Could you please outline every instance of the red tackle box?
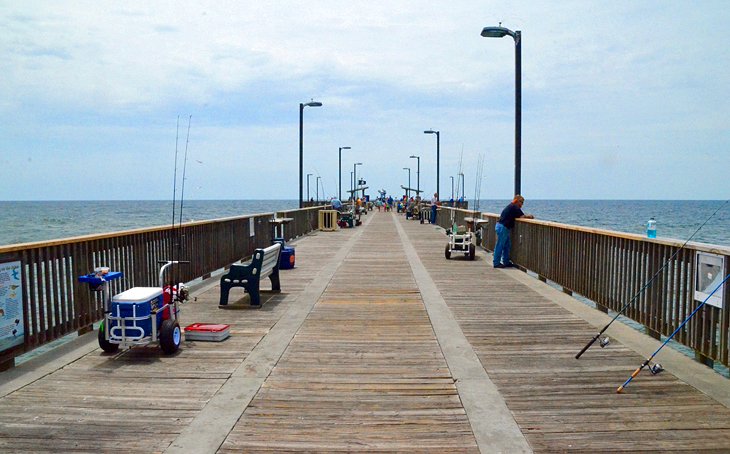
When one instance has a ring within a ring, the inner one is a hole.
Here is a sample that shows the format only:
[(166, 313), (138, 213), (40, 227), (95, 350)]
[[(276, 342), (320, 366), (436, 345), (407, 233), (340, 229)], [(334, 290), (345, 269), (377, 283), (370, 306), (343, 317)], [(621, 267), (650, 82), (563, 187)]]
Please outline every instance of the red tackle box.
[(230, 325), (226, 324), (217, 324), (195, 323), (185, 327), (185, 339), (189, 341), (222, 341), (230, 336)]

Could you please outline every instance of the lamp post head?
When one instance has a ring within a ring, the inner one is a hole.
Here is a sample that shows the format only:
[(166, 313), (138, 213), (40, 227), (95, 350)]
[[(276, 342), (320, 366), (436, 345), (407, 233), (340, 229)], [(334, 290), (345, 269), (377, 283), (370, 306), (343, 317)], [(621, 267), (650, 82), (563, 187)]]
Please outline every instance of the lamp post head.
[(424, 134), (439, 134), (439, 131), (430, 130), (426, 130), (425, 132), (424, 130)]
[(412, 158), (420, 159), (420, 156), (412, 155), (409, 157)]
[(410, 168), (406, 167), (404, 167), (403, 170), (409, 170), (410, 172)]
[(322, 103), (320, 102), (316, 102), (312, 100), (313, 101), (311, 101), (307, 103), (303, 103), (303, 106), (308, 107), (321, 107), (322, 105)]
[(500, 25), (501, 26), (495, 27), (484, 27), (481, 33), (481, 37), (497, 38), (501, 38), (508, 35), (515, 39), (516, 39), (516, 33)]
[(353, 165), (357, 166), (358, 165), (362, 165), (362, 163), (356, 163)]
[(341, 151), (343, 149), (351, 149), (351, 147), (347, 146), (343, 147), (340, 147)]

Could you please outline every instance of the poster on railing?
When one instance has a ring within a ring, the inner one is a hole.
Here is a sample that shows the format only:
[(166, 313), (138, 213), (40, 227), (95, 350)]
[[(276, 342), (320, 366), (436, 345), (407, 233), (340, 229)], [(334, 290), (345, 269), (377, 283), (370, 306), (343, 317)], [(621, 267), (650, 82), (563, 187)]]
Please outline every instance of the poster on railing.
[[(707, 301), (707, 304), (722, 309), (723, 305), (724, 286), (719, 286), (725, 276), (725, 257), (720, 255), (697, 251), (697, 261), (695, 287), (695, 299), (698, 301)], [(713, 290), (716, 293), (712, 294)]]
[(0, 263), (0, 352), (4, 351), (12, 347), (23, 344), (24, 340), (24, 330), (22, 298), (21, 265), (21, 261), (14, 261), (12, 262)]

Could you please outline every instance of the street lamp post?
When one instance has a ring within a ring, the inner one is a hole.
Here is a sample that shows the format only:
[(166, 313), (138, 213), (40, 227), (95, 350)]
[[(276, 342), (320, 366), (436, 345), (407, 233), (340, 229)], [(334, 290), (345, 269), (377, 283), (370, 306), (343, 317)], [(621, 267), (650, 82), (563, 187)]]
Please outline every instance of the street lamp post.
[(317, 205), (319, 202), (319, 191), (318, 193), (319, 187), (319, 181), (321, 178), (321, 176), (317, 176), (316, 181), (316, 197)]
[(410, 196), (411, 177), (411, 169), (407, 167), (403, 168), (403, 170), (408, 170), (408, 183), (406, 196), (407, 196), (408, 199)]
[(339, 200), (342, 200), (341, 193), (341, 153), (343, 149), (351, 149), (351, 147), (347, 146), (345, 147), (339, 147), (339, 169), (338, 176), (339, 180), (338, 193)]
[(513, 38), (515, 45), (515, 194), (521, 194), (521, 31), (512, 31), (506, 28), (502, 27), (501, 22), (499, 27), (484, 27), (481, 33), (482, 37), (501, 38), (508, 35)]
[(423, 134), (435, 134), (437, 139), (437, 167), (436, 178), (437, 176), (436, 185), (436, 193), (440, 195), (439, 185), (440, 177), (440, 167), (439, 163), (440, 155), (440, 131), (426, 130)]
[(420, 196), (420, 156), (412, 155), (409, 157), (417, 159), (417, 197)]
[(309, 179), (313, 174), (310, 173), (306, 175), (307, 179), (307, 202), (309, 201), (310, 195), (309, 187), (310, 187), (309, 183)]
[(314, 102), (313, 100), (307, 103), (300, 103), (299, 108), (299, 208), (303, 208), (303, 115), (304, 107), (321, 107), (323, 103), (319, 102)]
[(355, 190), (357, 190), (357, 179), (356, 166), (361, 165), (363, 164), (361, 163), (354, 163), (353, 168), (353, 201), (355, 201), (356, 200), (355, 195)]
[(454, 196), (454, 177), (452, 176), (450, 176), (451, 182), (451, 199), (453, 202)]

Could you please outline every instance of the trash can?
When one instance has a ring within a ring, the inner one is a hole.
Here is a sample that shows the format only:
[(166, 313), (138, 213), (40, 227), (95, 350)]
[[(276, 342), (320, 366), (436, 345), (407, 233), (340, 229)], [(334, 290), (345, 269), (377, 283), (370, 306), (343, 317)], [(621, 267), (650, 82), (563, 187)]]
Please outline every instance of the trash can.
[(281, 244), (281, 249), (279, 261), (279, 269), (293, 269), (295, 266), (295, 248), (286, 246), (283, 238), (277, 237), (272, 240), (272, 244), (278, 243)]

